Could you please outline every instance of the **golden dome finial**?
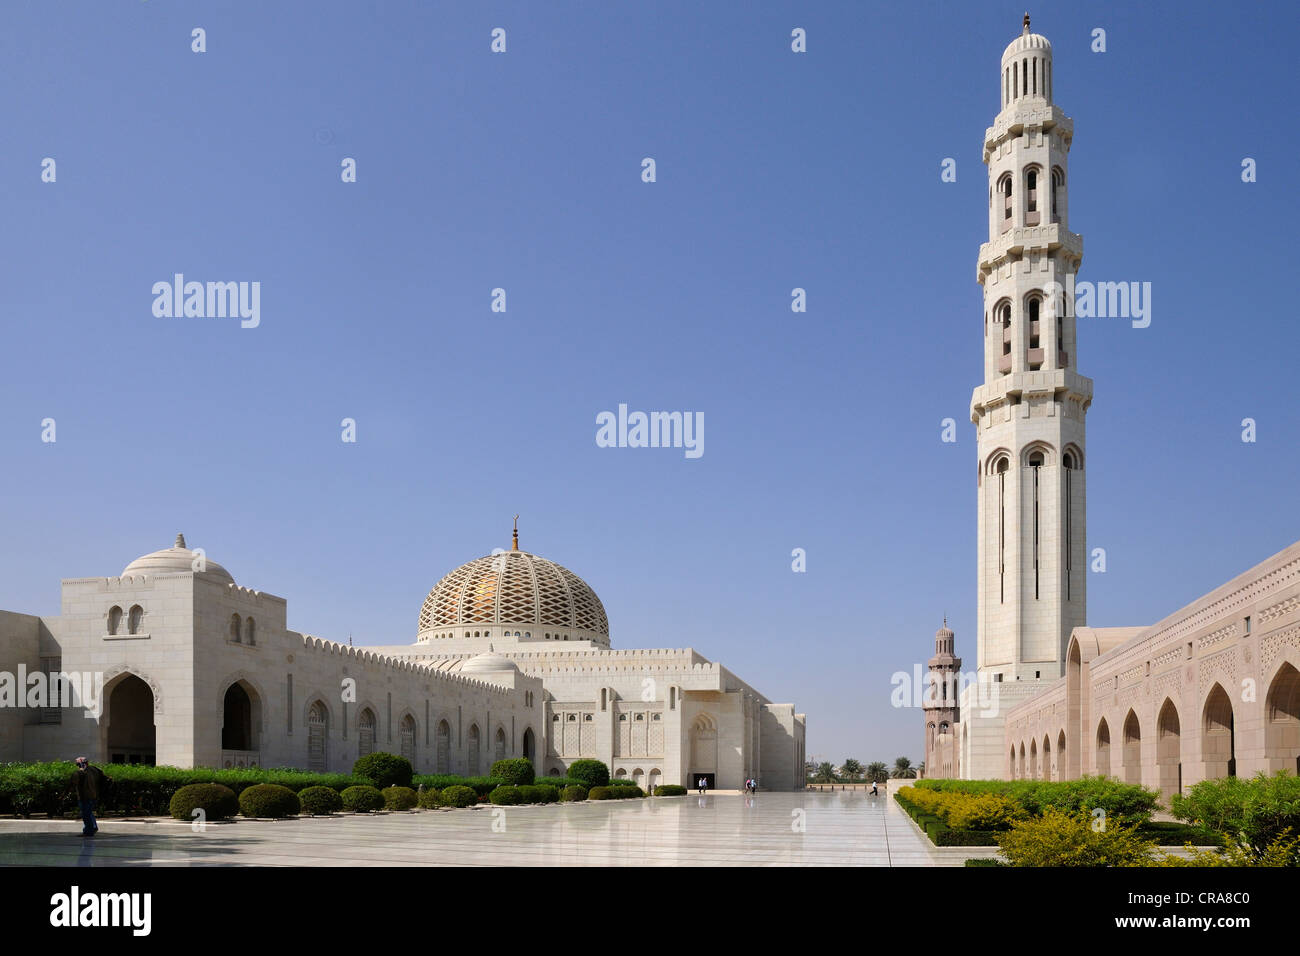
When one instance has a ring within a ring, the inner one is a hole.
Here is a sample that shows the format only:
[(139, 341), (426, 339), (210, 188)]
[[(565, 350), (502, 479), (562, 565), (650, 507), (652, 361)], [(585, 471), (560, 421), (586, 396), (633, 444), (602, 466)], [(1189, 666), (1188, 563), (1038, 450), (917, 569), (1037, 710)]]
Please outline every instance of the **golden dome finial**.
[(518, 542), (518, 529), (517, 525), (519, 516), (517, 513), (514, 517), (514, 526), (512, 538), (512, 551), (519, 551)]

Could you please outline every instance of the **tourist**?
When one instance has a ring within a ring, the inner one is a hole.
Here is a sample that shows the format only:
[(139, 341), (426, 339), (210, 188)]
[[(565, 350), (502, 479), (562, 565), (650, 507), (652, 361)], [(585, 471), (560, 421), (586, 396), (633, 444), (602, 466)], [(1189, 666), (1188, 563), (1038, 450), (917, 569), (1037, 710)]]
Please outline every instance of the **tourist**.
[(83, 823), (83, 837), (94, 837), (99, 829), (94, 814), (97, 802), (106, 791), (106, 783), (111, 782), (99, 768), (90, 765), (85, 757), (76, 757), (76, 770), (73, 776), (72, 785), (76, 792)]

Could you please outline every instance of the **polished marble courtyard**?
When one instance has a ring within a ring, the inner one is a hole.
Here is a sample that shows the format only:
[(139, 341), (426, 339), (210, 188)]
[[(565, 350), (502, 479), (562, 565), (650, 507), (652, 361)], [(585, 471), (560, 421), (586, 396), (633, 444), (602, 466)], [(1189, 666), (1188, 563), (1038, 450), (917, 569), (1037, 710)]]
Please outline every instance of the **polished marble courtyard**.
[(793, 793), (727, 794), (518, 807), (396, 813), (210, 824), (200, 833), (184, 822), (102, 820), (98, 838), (81, 839), (79, 821), (0, 820), (0, 865), (51, 866), (355, 866), (359, 865), (712, 866), (830, 865), (899, 866), (962, 865), (967, 858), (993, 855), (991, 848), (933, 848), (892, 800), (855, 793)]

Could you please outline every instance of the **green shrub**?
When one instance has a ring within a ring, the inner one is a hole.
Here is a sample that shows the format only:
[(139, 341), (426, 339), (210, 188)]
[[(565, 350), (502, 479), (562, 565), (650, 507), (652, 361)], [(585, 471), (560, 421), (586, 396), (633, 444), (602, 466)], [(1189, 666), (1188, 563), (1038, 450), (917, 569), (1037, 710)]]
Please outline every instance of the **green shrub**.
[(1136, 825), (1125, 826), (1114, 823), (1094, 829), (1094, 819), (1090, 813), (1082, 811), (1072, 813), (1048, 807), (1041, 817), (1017, 821), (1008, 832), (998, 834), (998, 845), (1009, 863), (1018, 867), (1103, 867), (1152, 865), (1154, 842), (1138, 836)]
[[(1270, 777), (1262, 772), (1249, 779), (1230, 777), (1203, 781), (1192, 786), (1186, 795), (1174, 795), (1171, 807), (1175, 816), (1194, 825), (1224, 834), (1227, 842), (1243, 851), (1246, 859), (1260, 861), (1272, 847), (1275, 854), (1287, 834), (1300, 834), (1300, 778), (1282, 769)], [(1300, 865), (1300, 855), (1290, 865)]]
[(602, 761), (590, 759), (581, 759), (574, 762), (568, 769), (568, 777), (577, 781), (589, 788), (603, 788), (608, 786), (610, 781), (610, 775), (608, 767)]
[(467, 786), (474, 790), (477, 796), (486, 797), (493, 789), (506, 783), (503, 779), (492, 777), (466, 777), (448, 774), (437, 774), (435, 775), (420, 775), (414, 776), (412, 782), (417, 785), (443, 790), (452, 786)]
[(500, 779), (503, 783), (516, 786), (533, 784), (535, 779), (535, 772), (531, 761), (527, 758), (508, 758), (494, 762), (489, 773), (490, 777)]
[(1009, 865), (995, 858), (973, 858), (965, 860), (964, 867), (1005, 867)]
[(475, 790), (467, 786), (459, 785), (453, 785), (441, 790), (441, 802), (443, 806), (456, 807), (468, 807), (476, 804), (478, 795)]
[(400, 786), (393, 786), (385, 788), (381, 791), (386, 809), (394, 811), (410, 810), (416, 807), (418, 800), (416, 791), (408, 787)]
[(343, 809), (343, 802), (338, 791), (328, 787), (318, 786), (312, 786), (299, 791), (298, 795), (304, 812), (314, 816), (319, 815), (328, 815)]
[(247, 788), (240, 793), (238, 799), (240, 811), (245, 817), (278, 818), (298, 815), (301, 811), (301, 804), (296, 793), (286, 787), (274, 784), (258, 784)]
[(659, 785), (654, 788), (653, 792), (654, 796), (679, 796), (687, 794), (687, 790), (684, 786), (678, 785)]
[(988, 794), (1009, 798), (1031, 816), (1041, 816), (1046, 809), (1052, 808), (1071, 813), (1104, 809), (1108, 822), (1126, 825), (1148, 821), (1158, 804), (1159, 792), (1137, 785), (1123, 783), (1108, 777), (1085, 776), (1071, 781), (921, 779), (911, 785), (916, 800), (927, 806), (934, 805), (925, 802), (928, 797), (974, 796)]
[(617, 799), (612, 789), (604, 786), (597, 786), (589, 789), (586, 799), (594, 801), (601, 800)]
[(184, 786), (178, 789), (170, 800), (169, 811), (172, 817), (179, 820), (191, 821), (195, 819), (194, 811), (199, 810), (203, 811), (202, 820), (209, 821), (225, 819), (239, 814), (240, 807), (237, 795), (229, 788), (220, 784), (203, 783)]
[(562, 791), (565, 787), (574, 786), (585, 786), (582, 781), (568, 777), (553, 777), (538, 778), (534, 780), (534, 785), (545, 785), (554, 787), (558, 791)]
[(511, 785), (501, 785), (493, 790), (489, 796), (490, 802), (495, 805), (512, 806), (526, 802), (520, 792), (522, 788)]
[(355, 812), (370, 812), (385, 809), (386, 803), (383, 793), (377, 788), (367, 785), (359, 785), (346, 788), (340, 795), (343, 808)]
[(563, 788), (560, 792), (560, 799), (564, 802), (576, 802), (585, 801), (588, 797), (588, 790), (579, 785), (571, 785)]
[(423, 809), (434, 809), (442, 805), (440, 799), (441, 791), (434, 788), (425, 787), (418, 792), (417, 799), (418, 806)]
[(620, 778), (616, 777), (609, 780), (609, 786), (636, 786), (636, 782), (626, 777)]
[(536, 785), (532, 788), (537, 791), (538, 797), (537, 802), (547, 804), (557, 802), (559, 798), (559, 791), (556, 787), (549, 785)]
[(382, 789), (392, 786), (411, 787), (413, 771), (410, 761), (403, 757), (383, 752), (375, 752), (363, 756), (354, 763), (352, 776), (366, 778), (377, 788)]

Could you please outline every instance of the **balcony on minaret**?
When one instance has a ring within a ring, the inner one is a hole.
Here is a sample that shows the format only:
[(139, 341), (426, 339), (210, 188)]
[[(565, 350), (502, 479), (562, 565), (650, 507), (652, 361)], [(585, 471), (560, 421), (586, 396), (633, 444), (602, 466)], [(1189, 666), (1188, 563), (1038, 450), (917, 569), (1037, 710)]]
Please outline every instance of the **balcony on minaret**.
[(1030, 371), (1039, 371), (1045, 359), (1045, 350), (1040, 347), (1027, 349), (1027, 364)]
[(999, 358), (998, 369), (1000, 374), (1010, 374), (1012, 363), (1012, 356), (1009, 354), (1004, 354)]

